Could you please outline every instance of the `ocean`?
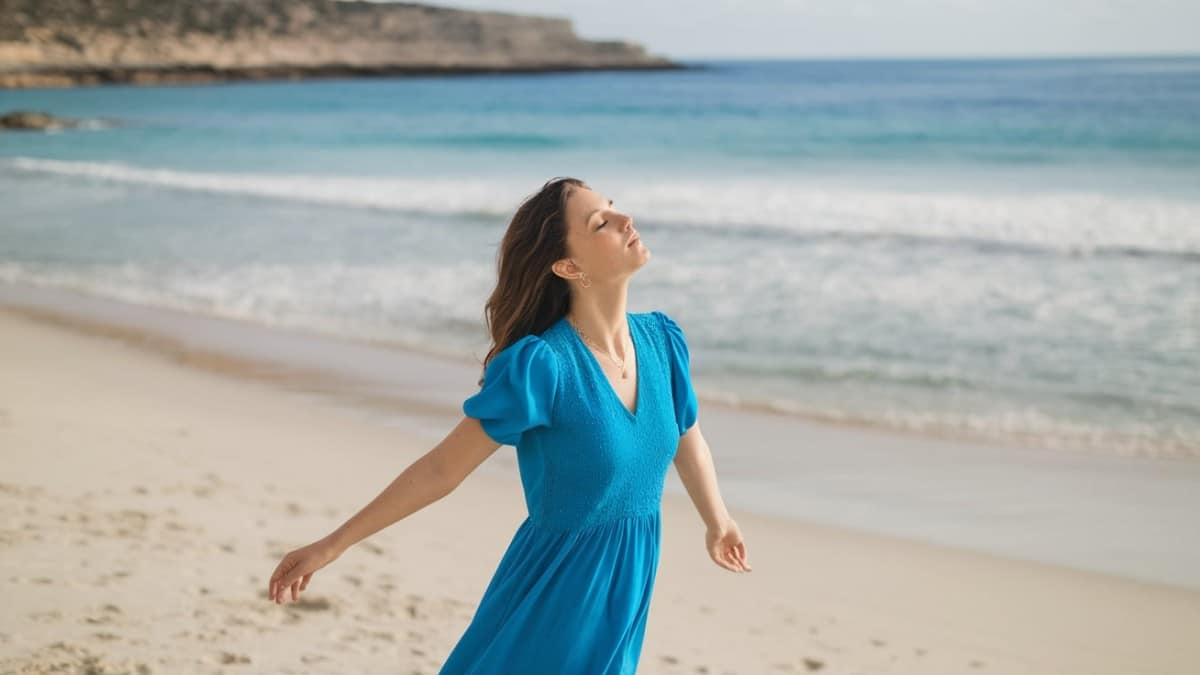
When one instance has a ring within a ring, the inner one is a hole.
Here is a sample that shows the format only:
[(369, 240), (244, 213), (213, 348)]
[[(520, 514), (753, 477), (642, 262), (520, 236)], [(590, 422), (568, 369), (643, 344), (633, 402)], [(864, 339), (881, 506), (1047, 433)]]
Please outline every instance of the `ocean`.
[(495, 250), (515, 206), (553, 176), (579, 176), (634, 218), (652, 259), (631, 281), (630, 311), (664, 310), (687, 331), (699, 397), (823, 421), (1122, 456), (1200, 458), (1200, 57), (1110, 59), (703, 61), (687, 71), (497, 75), (0, 91), (0, 110), (35, 109), (91, 121), (80, 131), (0, 134), (0, 281), (71, 290), (101, 297), (371, 341), (478, 362), (488, 347), (481, 308), (495, 281)]

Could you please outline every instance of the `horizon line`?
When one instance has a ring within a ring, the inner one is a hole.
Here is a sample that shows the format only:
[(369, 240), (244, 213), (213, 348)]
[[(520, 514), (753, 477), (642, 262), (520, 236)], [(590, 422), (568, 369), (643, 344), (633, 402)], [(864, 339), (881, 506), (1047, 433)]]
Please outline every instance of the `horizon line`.
[(775, 55), (736, 54), (716, 55), (675, 55), (662, 53), (656, 54), (674, 60), (716, 60), (797, 61), (860, 61), (883, 60), (895, 61), (904, 60), (922, 61), (945, 60), (1090, 60), (1117, 59), (1155, 59), (1200, 58), (1200, 50), (1189, 52), (1176, 52), (1058, 53), (1000, 54), (842, 54), (823, 55), (821, 54)]

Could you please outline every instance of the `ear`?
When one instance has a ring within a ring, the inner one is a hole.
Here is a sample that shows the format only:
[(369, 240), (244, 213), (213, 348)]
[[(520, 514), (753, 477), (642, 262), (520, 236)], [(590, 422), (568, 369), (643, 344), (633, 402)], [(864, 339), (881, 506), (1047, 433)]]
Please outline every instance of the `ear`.
[(551, 269), (554, 274), (565, 280), (573, 280), (580, 269), (571, 258), (563, 258), (552, 264)]

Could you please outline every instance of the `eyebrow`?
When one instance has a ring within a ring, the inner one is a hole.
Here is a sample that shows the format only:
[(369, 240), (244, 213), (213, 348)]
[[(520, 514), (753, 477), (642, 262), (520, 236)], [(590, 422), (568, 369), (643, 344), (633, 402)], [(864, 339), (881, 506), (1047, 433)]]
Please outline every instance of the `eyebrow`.
[[(603, 209), (596, 209), (589, 213), (589, 214), (585, 220), (585, 224), (590, 223), (590, 222), (595, 214)], [(611, 207), (614, 203), (612, 199), (609, 199), (607, 204)]]

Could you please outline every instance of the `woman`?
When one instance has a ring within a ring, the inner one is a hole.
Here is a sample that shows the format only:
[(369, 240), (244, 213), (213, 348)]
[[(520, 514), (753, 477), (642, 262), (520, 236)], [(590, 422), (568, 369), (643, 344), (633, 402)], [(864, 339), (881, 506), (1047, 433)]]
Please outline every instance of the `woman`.
[(270, 577), (269, 598), (279, 604), (289, 588), (294, 602), (316, 572), (357, 542), (450, 493), (500, 445), (514, 445), (529, 515), (516, 531), (468, 627), (442, 668), (441, 674), (624, 674), (636, 672), (658, 562), (661, 496), (666, 472), (672, 460), (707, 529), (705, 546), (713, 562), (732, 572), (750, 572), (742, 536), (719, 494), (710, 451), (700, 431), (696, 398), (690, 381), (688, 348), (681, 328), (663, 312), (626, 313), (629, 278), (651, 257), (628, 216), (577, 178), (552, 179), (519, 207), (501, 244), (498, 285), (485, 306), (494, 346), (485, 359), (480, 391), (463, 402), (465, 416), (443, 441), (415, 462), (365, 508), (324, 539), (287, 554)]

